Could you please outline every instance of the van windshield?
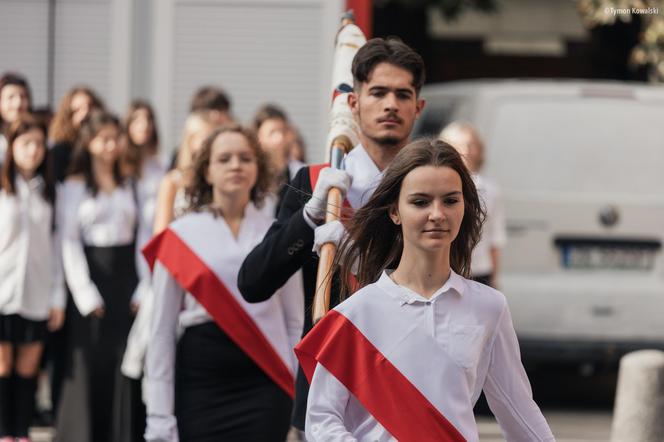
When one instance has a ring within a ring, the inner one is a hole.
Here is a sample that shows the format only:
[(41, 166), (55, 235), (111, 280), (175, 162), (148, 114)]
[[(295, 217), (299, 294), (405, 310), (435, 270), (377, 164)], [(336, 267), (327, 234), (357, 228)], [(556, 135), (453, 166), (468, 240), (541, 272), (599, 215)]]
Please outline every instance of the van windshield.
[(497, 103), (485, 129), (487, 157), (486, 164), (488, 174), (496, 178), (502, 187), (515, 192), (599, 193), (637, 194), (643, 197), (664, 196), (664, 102), (652, 103), (610, 98), (546, 97), (548, 98), (513, 100)]

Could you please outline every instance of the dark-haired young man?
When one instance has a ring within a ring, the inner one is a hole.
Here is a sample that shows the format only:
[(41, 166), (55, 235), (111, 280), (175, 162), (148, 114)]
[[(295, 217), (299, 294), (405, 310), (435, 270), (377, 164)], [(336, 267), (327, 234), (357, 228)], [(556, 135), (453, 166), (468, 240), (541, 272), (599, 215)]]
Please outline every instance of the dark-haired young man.
[[(277, 218), (263, 240), (246, 258), (239, 273), (238, 287), (248, 302), (261, 302), (268, 298), (298, 270), (302, 268), (305, 296), (305, 333), (312, 328), (311, 307), (315, 290), (318, 256), (312, 250), (315, 244), (322, 244), (340, 233), (321, 228), (315, 233), (316, 227), (324, 223), (326, 194), (331, 187), (339, 187), (352, 208), (361, 207), (368, 199), (382, 177), (382, 173), (396, 155), (408, 142), (413, 125), (424, 107), (424, 100), (418, 96), (424, 81), (424, 62), (418, 54), (398, 39), (375, 38), (368, 41), (357, 53), (352, 64), (355, 91), (349, 95), (349, 104), (360, 129), (360, 143), (346, 157), (344, 171), (313, 166), (303, 168), (294, 178), (281, 203)], [(308, 384), (300, 369), (297, 379), (295, 407), (293, 425), (299, 429), (304, 430)]]

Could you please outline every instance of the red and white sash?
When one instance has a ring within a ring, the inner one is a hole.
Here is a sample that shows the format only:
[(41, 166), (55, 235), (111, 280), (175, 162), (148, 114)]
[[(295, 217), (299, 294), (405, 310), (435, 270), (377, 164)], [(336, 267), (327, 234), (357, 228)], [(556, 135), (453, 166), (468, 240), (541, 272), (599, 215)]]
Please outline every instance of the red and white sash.
[(219, 265), (220, 260), (218, 255), (223, 248), (228, 246), (216, 235), (217, 243), (208, 247), (200, 247), (200, 242), (212, 239), (208, 234), (215, 234), (199, 224), (189, 226), (179, 223), (177, 231), (173, 225), (151, 240), (143, 249), (143, 253), (152, 270), (157, 259), (168, 270), (182, 288), (193, 296), (206, 310), (216, 323), (272, 380), (290, 396), (294, 398), (294, 376), (284, 349), (277, 350), (273, 344), (252, 318), (251, 311), (261, 304), (249, 304), (241, 298), (235, 282), (224, 282), (215, 269), (215, 264)]
[[(415, 324), (400, 323), (398, 317), (393, 321), (399, 309), (377, 299), (389, 296), (384, 293), (367, 293), (365, 288), (364, 293), (359, 292), (323, 317), (296, 347), (295, 352), (310, 383), (317, 364), (321, 364), (345, 386), (377, 421), (400, 442), (420, 442), (425, 441), (458, 442), (465, 441), (463, 436), (443, 413), (452, 413), (452, 407), (446, 407), (440, 396), (447, 397), (452, 401), (465, 395), (457, 389), (464, 387), (446, 385), (442, 380), (448, 357), (427, 334)], [(473, 419), (471, 405), (469, 416), (453, 416), (460, 420)], [(355, 301), (354, 297), (362, 297), (359, 303)]]

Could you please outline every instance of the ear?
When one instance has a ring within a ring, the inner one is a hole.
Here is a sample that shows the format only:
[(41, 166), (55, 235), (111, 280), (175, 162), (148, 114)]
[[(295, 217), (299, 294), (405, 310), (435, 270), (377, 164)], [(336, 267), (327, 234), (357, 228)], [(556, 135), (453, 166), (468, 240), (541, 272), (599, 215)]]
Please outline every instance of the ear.
[(426, 100), (423, 98), (418, 98), (417, 101), (416, 109), (416, 113), (415, 117), (416, 119), (420, 117), (421, 114), (424, 109), (426, 104)]
[(390, 206), (388, 213), (390, 218), (395, 225), (399, 225), (401, 224), (400, 217), (398, 211), (397, 205), (395, 202), (394, 204)]
[(206, 183), (212, 186), (212, 184), (209, 175), (209, 164), (208, 166), (205, 170), (205, 176), (204, 176)]
[(350, 108), (353, 115), (353, 116), (357, 116), (359, 109), (359, 103), (358, 96), (355, 91), (348, 93), (347, 100), (348, 100), (348, 104)]

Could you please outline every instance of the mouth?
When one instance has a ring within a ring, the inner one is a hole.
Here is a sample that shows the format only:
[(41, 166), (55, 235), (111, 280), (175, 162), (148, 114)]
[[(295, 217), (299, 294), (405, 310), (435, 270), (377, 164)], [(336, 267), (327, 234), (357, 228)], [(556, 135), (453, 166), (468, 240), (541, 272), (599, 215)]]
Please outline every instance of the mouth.
[(439, 234), (443, 234), (451, 232), (450, 231), (450, 230), (439, 228), (435, 228), (433, 229), (429, 229), (423, 230), (423, 233)]

